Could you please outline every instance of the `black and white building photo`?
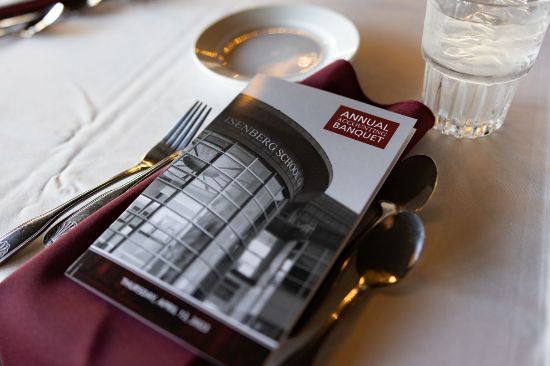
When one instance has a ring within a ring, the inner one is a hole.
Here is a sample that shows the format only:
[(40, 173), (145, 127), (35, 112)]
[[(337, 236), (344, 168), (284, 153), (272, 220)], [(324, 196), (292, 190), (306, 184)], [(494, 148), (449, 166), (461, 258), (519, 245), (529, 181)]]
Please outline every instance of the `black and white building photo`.
[(193, 141), (192, 146), (140, 195), (123, 214), (93, 245), (94, 250), (177, 295), (236, 326), (248, 335), (276, 340), (293, 324), (304, 302), (332, 262), (340, 244), (357, 218), (357, 214), (324, 193), (332, 179), (332, 166), (325, 152), (304, 128), (279, 111), (254, 98), (241, 94)]

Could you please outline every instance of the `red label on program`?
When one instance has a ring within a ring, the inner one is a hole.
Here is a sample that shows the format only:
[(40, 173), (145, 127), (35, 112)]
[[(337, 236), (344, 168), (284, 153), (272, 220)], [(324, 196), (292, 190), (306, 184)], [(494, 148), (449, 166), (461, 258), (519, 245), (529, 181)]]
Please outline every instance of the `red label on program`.
[(383, 149), (384, 149), (399, 126), (396, 122), (387, 120), (380, 117), (376, 116), (344, 106), (340, 106), (336, 112), (331, 118), (325, 126), (324, 129), (355, 140)]

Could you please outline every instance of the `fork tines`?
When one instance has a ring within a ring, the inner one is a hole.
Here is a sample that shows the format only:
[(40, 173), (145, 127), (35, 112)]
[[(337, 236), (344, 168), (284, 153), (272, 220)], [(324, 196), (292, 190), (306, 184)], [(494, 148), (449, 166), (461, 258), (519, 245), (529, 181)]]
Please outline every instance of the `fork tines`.
[(212, 108), (201, 102), (197, 101), (184, 115), (180, 120), (168, 133), (161, 141), (177, 150), (185, 148), (189, 143), (203, 123), (211, 111)]

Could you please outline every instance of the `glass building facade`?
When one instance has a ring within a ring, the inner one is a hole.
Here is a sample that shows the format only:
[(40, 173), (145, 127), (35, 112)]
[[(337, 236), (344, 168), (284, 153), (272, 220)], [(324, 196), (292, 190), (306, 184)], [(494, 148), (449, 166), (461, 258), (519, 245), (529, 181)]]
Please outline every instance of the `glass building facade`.
[(330, 183), (332, 171), (327, 157), (316, 141), (299, 125), (280, 112), (254, 99), (241, 95), (204, 131), (193, 142), (191, 147), (145, 190), (93, 245), (96, 250), (160, 286), (184, 298), (189, 297), (218, 316), (226, 316), (248, 334), (259, 335), (275, 340), (292, 325), (304, 302), (332, 261), (341, 242), (355, 221), (357, 215), (323, 193)]
[(229, 269), (234, 269), (248, 277), (253, 277), (259, 265), (269, 252), (268, 242), (260, 244), (256, 241), (247, 246), (250, 237), (256, 237), (286, 201), (280, 177), (238, 143), (232, 142), (213, 132), (206, 132), (194, 141), (193, 146), (139, 197), (132, 205), (99, 239), (96, 245), (120, 259), (152, 275), (175, 288), (203, 301), (223, 278)]

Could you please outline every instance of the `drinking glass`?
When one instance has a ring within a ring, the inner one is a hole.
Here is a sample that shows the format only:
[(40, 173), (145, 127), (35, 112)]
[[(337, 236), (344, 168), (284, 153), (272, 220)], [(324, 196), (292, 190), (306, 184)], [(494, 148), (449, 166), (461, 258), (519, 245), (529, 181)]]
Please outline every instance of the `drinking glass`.
[(550, 19), (550, 0), (428, 0), (422, 42), (422, 53), (426, 62), (423, 91), (424, 102), (434, 113), (436, 117), (434, 128), (444, 134), (460, 138), (474, 138), (487, 135), (501, 127), (515, 92), (519, 79), (526, 74), (535, 62)]

